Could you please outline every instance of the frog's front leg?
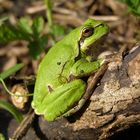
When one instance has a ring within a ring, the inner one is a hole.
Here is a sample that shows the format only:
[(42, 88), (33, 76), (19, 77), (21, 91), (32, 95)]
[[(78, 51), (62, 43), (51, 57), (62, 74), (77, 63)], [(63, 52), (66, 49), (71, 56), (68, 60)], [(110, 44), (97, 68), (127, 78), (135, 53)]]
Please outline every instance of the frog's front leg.
[(83, 81), (79, 79), (76, 79), (59, 87), (55, 89), (53, 89), (53, 91), (44, 98), (41, 104), (38, 108), (39, 112), (43, 112), (42, 113), (40, 113), (44, 115), (46, 120), (51, 121), (52, 121), (61, 116), (66, 112), (72, 108), (81, 98), (85, 92), (86, 88), (86, 83)]
[(73, 66), (71, 70), (71, 75), (75, 76), (73, 77), (78, 77), (89, 76), (90, 75), (99, 69), (100, 67), (104, 62), (104, 60), (102, 59), (100, 59), (96, 61), (90, 62), (85, 59), (85, 58), (81, 58), (83, 59), (78, 60)]
[[(91, 74), (96, 71), (96, 70), (100, 68), (100, 67), (104, 62), (104, 60), (100, 60), (102, 59), (96, 61), (90, 62), (83, 58), (79, 60), (74, 64), (74, 66), (72, 68), (71, 73), (73, 76), (74, 77), (78, 77), (87, 76)], [(82, 95), (82, 97), (79, 101), (77, 105), (70, 110), (66, 112), (63, 116), (68, 116), (76, 112), (82, 108), (82, 107), (85, 103), (87, 99), (88, 98), (85, 98), (90, 96), (85, 96), (85, 94), (90, 94), (87, 92), (86, 91), (83, 97)]]

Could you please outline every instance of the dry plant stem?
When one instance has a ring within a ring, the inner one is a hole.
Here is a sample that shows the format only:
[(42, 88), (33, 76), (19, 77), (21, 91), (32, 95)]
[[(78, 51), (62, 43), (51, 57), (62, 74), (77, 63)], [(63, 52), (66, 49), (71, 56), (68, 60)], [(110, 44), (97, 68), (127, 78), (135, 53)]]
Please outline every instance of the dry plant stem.
[(107, 63), (105, 63), (105, 64), (100, 67), (100, 68), (95, 74), (90, 76), (89, 78), (90, 82), (88, 82), (88, 86), (87, 87), (86, 92), (83, 97), (83, 98), (88, 99), (89, 99), (92, 94), (94, 89), (97, 84), (97, 82), (98, 82), (100, 77), (104, 74), (107, 69)]
[(30, 127), (33, 120), (35, 116), (35, 114), (33, 110), (34, 109), (30, 109), (29, 113), (27, 115), (24, 119), (20, 124), (14, 133), (11, 139), (9, 140), (18, 140), (22, 138), (26, 133)]
[(88, 17), (96, 20), (109, 21), (116, 21), (120, 20), (120, 17), (115, 15), (111, 16), (107, 16), (109, 15), (105, 16), (90, 16)]
[[(57, 13), (58, 13), (59, 16), (64, 15), (68, 15), (72, 17), (77, 15), (77, 13), (71, 10), (64, 8), (56, 7), (55, 6), (53, 11)], [(108, 16), (94, 16), (90, 15), (89, 18), (92, 18), (97, 20), (110, 21), (116, 21), (120, 19), (120, 17), (115, 15), (112, 16), (108, 15), (110, 16), (106, 15)], [(26, 9), (26, 13), (30, 14), (34, 14), (41, 11), (45, 10), (45, 6), (43, 5), (38, 6), (30, 7)]]

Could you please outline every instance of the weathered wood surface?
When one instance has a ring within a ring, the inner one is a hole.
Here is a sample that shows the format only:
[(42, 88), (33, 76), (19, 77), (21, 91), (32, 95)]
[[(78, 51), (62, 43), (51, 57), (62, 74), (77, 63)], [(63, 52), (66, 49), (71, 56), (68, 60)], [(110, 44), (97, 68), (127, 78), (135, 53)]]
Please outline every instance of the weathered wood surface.
[(108, 64), (108, 68), (101, 80), (94, 91), (91, 97), (80, 111), (73, 115), (68, 118), (63, 118), (53, 122), (48, 122), (43, 119), (43, 117), (38, 117), (34, 120), (33, 125), (35, 133), (29, 133), (34, 130), (29, 130), (26, 135), (23, 139), (24, 140), (30, 139), (31, 137), (35, 137), (30, 134), (37, 135), (35, 139), (44, 139), (42, 140), (49, 139), (66, 139), (71, 140), (75, 139), (90, 140), (95, 140), (108, 139), (118, 133), (135, 126), (137, 127), (140, 123), (140, 46), (136, 46), (124, 56), (120, 53), (119, 53), (113, 57), (111, 62)]

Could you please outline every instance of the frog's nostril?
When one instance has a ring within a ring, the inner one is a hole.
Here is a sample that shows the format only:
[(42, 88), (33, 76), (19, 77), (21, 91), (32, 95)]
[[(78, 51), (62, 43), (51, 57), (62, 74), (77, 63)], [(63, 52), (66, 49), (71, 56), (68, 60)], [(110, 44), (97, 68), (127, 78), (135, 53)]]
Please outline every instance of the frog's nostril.
[(104, 27), (104, 24), (100, 24), (100, 26)]

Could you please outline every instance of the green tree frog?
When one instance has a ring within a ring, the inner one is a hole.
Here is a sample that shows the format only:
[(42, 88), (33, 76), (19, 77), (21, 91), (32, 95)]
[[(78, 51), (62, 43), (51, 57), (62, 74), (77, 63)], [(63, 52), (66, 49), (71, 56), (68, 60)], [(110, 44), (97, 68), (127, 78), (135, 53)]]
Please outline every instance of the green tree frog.
[(91, 61), (88, 51), (94, 49), (91, 49), (95, 47), (99, 40), (109, 32), (109, 28), (105, 23), (91, 19), (88, 19), (85, 23), (71, 32), (65, 37), (60, 41), (58, 42), (51, 48), (43, 59), (39, 66), (35, 87), (32, 104), (36, 114), (44, 115), (44, 118), (49, 121), (53, 121), (62, 116), (67, 116), (71, 114), (69, 110), (76, 106), (81, 99), (85, 92), (86, 88), (86, 82), (80, 79), (85, 76), (88, 76), (97, 70), (103, 64), (104, 60)]

